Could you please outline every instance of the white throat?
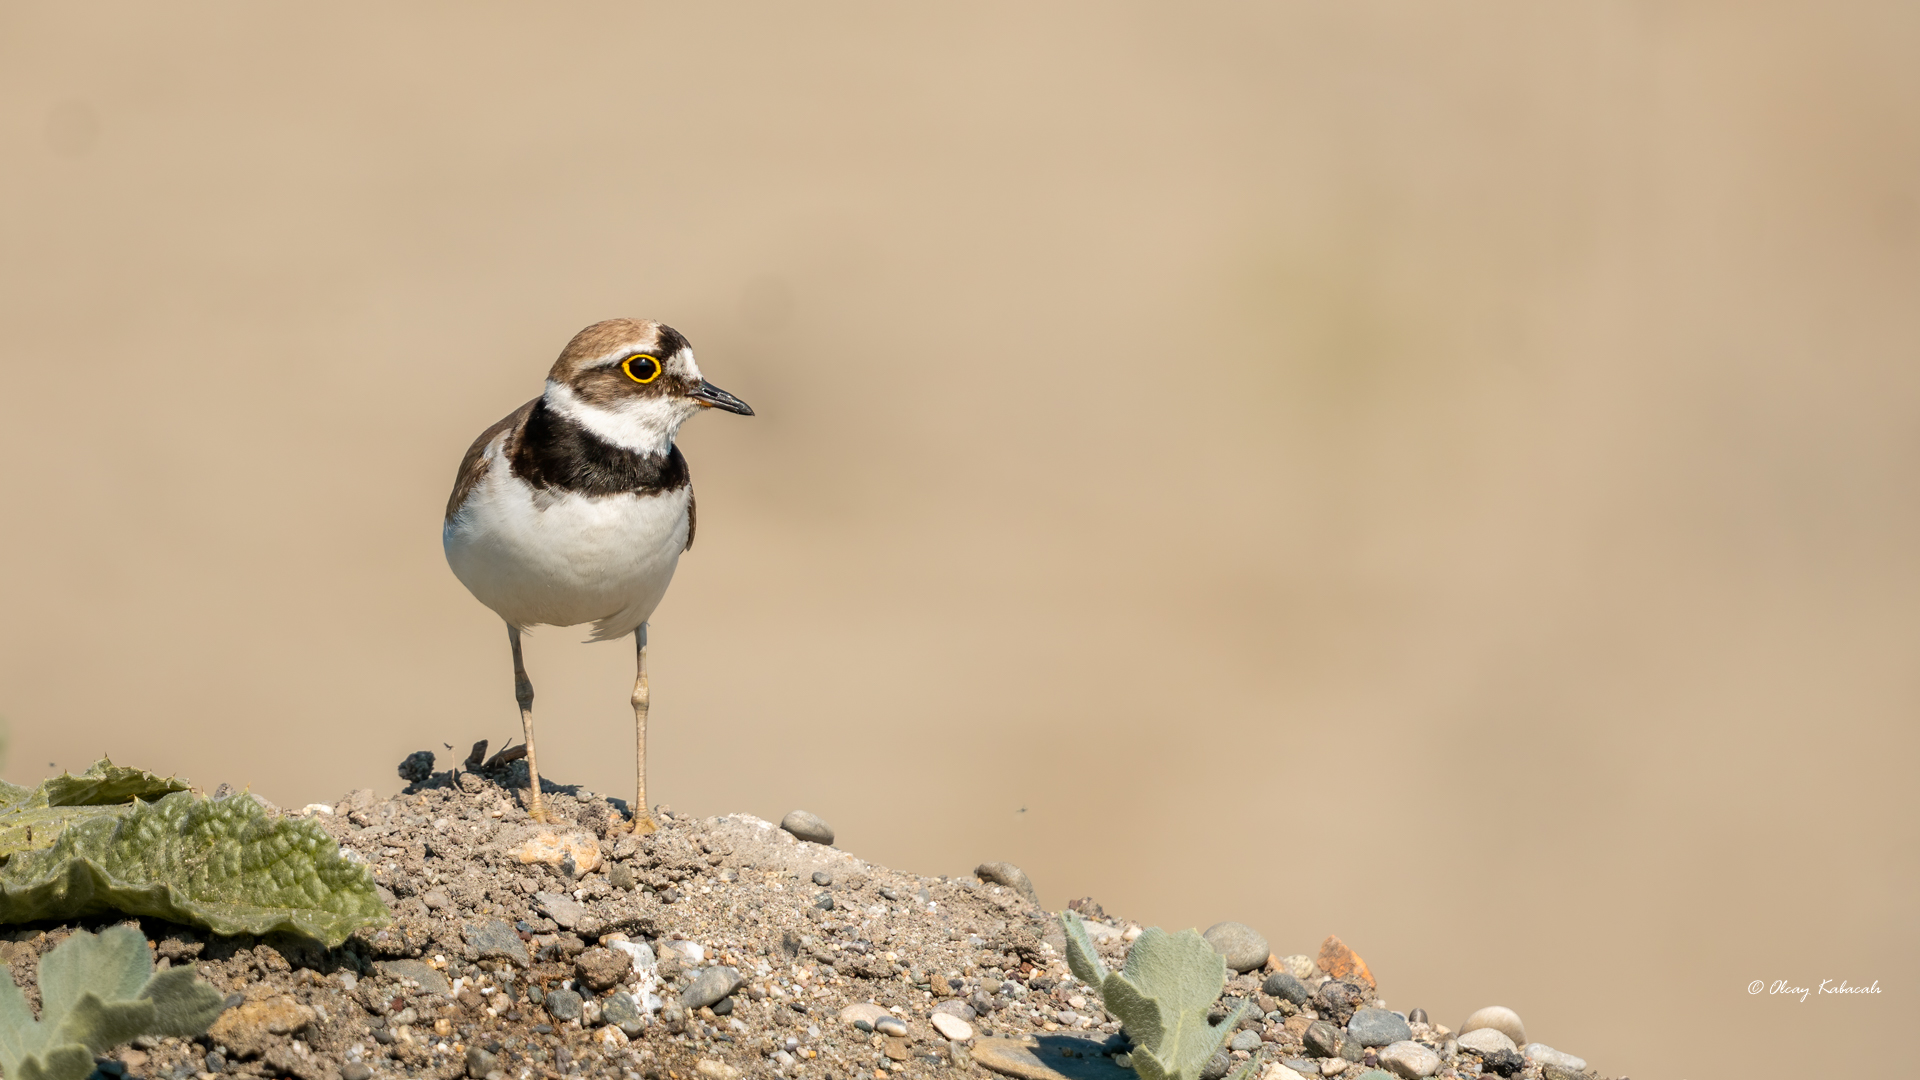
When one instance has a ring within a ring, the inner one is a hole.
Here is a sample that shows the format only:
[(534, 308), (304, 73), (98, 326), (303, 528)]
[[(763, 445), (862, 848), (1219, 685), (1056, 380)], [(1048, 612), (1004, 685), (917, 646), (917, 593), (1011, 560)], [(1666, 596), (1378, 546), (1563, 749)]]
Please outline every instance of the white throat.
[(679, 427), (698, 410), (699, 406), (680, 398), (662, 397), (633, 398), (614, 408), (599, 406), (581, 400), (567, 385), (549, 380), (546, 384), (544, 399), (548, 407), (610, 443), (625, 449), (641, 453), (664, 454), (670, 450)]

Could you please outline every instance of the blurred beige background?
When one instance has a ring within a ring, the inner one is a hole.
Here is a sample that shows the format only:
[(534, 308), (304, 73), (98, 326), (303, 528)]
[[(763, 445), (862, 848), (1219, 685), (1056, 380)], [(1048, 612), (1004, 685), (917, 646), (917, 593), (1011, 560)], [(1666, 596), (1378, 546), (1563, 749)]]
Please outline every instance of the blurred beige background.
[[(5, 5), (0, 17), (0, 712), (12, 726), (6, 776), (26, 783), (101, 755), (302, 804), (367, 784), (391, 791), (404, 753), (517, 733), (505, 633), (444, 567), (438, 529), (455, 463), (476, 432), (529, 397), (572, 332), (609, 315), (658, 316), (689, 334), (709, 375), (761, 415), (700, 417), (683, 434), (700, 494), (701, 537), (654, 622), (655, 796), (690, 813), (818, 811), (855, 853), (908, 870), (957, 874), (990, 857), (1024, 864), (1051, 906), (1090, 893), (1116, 913), (1175, 928), (1237, 917), (1296, 952), (1337, 931), (1370, 960), (1389, 1003), (1453, 1024), (1488, 1002), (1516, 1007), (1534, 1037), (1636, 1078), (1807, 1074), (1872, 1054), (1915, 1010), (1920, 473), (1920, 7), (1886, 4), (701, 5)], [(529, 645), (548, 775), (618, 794), (630, 787), (629, 649), (544, 630)], [(1879, 997), (1789, 1001), (1746, 992), (1751, 979), (1880, 981)]]

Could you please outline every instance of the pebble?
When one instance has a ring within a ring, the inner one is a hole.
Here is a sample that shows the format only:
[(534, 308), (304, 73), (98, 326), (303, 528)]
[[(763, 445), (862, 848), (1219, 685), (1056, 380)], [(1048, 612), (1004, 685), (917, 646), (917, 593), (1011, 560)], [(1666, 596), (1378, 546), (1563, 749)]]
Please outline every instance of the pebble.
[(571, 864), (577, 873), (587, 873), (599, 867), (602, 859), (598, 841), (592, 834), (581, 831), (561, 833), (541, 830), (536, 832), (508, 851), (509, 855), (523, 864), (541, 863), (558, 867)]
[(410, 979), (419, 984), (423, 992), (434, 994), (448, 994), (452, 988), (444, 973), (421, 960), (375, 961), (375, 968), (393, 979)]
[(1302, 1041), (1310, 1054), (1318, 1058), (1331, 1058), (1339, 1056), (1339, 1049), (1342, 1039), (1340, 1029), (1330, 1022), (1323, 1020), (1316, 1020), (1309, 1024), (1302, 1037)]
[(554, 1019), (563, 1021), (580, 1019), (582, 1013), (583, 1000), (580, 995), (570, 990), (554, 989), (546, 993), (544, 1003), (546, 1010)]
[(552, 892), (538, 892), (534, 898), (540, 910), (560, 927), (570, 929), (577, 927), (587, 916), (587, 911), (581, 904), (565, 894)]
[(1382, 1066), (1401, 1077), (1411, 1080), (1428, 1077), (1439, 1071), (1442, 1064), (1439, 1054), (1418, 1042), (1403, 1040), (1390, 1043), (1379, 1054), (1377, 1059)]
[(986, 862), (976, 867), (975, 876), (987, 882), (1013, 889), (1038, 907), (1040, 903), (1036, 889), (1027, 874), (1019, 867), (1007, 862)]
[(1380, 1047), (1412, 1039), (1412, 1032), (1408, 1021), (1398, 1013), (1383, 1009), (1362, 1008), (1355, 1011), (1346, 1026), (1349, 1035), (1363, 1047)]
[(497, 1060), (495, 1055), (478, 1046), (472, 1046), (465, 1049), (464, 1058), (466, 1073), (470, 1080), (482, 1080), (497, 1068)]
[(1201, 1080), (1219, 1080), (1226, 1076), (1232, 1065), (1231, 1058), (1224, 1052), (1216, 1052), (1201, 1069), (1200, 1074)]
[(503, 921), (496, 919), (487, 919), (464, 927), (464, 936), (467, 944), (476, 950), (475, 960), (504, 959), (519, 967), (529, 967), (530, 959), (526, 945), (514, 930)]
[(398, 769), (398, 773), (400, 777), (413, 783), (420, 783), (431, 777), (435, 760), (434, 754), (430, 751), (423, 750), (411, 753), (403, 760)]
[(1208, 928), (1202, 935), (1223, 958), (1230, 969), (1238, 973), (1251, 971), (1266, 964), (1271, 953), (1267, 939), (1243, 923), (1223, 921)]
[(864, 1022), (866, 1026), (860, 1030), (872, 1030), (876, 1021), (889, 1015), (886, 1009), (878, 1004), (864, 1002), (848, 1005), (840, 1011), (839, 1018), (842, 1023), (858, 1027)]
[(1370, 988), (1375, 987), (1376, 983), (1364, 960), (1336, 936), (1330, 935), (1323, 943), (1315, 963), (1316, 967), (1334, 978), (1359, 982)]
[(744, 981), (737, 969), (729, 966), (713, 966), (701, 970), (681, 993), (679, 999), (683, 1007), (691, 1010), (713, 1005), (734, 992)]
[(811, 879), (814, 885), (822, 887), (830, 887), (833, 881), (833, 878), (830, 872), (823, 870), (812, 872)]
[(1318, 973), (1317, 965), (1312, 957), (1300, 954), (1295, 954), (1283, 958), (1280, 963), (1281, 969), (1300, 981), (1305, 982), (1314, 978)]
[(646, 943), (629, 940), (616, 940), (609, 943), (608, 947), (629, 957), (632, 970), (636, 975), (647, 975), (653, 973), (657, 967), (657, 961), (651, 946)]
[(1299, 1071), (1279, 1062), (1270, 1062), (1260, 1074), (1259, 1080), (1308, 1080)]
[(1502, 1051), (1511, 1052), (1516, 1050), (1516, 1044), (1501, 1031), (1491, 1028), (1481, 1028), (1460, 1034), (1457, 1038), (1457, 1043), (1460, 1048), (1483, 1056)]
[(1408, 1022), (1411, 1024), (1431, 1024), (1427, 1011), (1421, 1008), (1414, 1008), (1408, 1015)]
[(1139, 1080), (1134, 1070), (1120, 1065), (1102, 1051), (1102, 1043), (1078, 1037), (1054, 1035), (1042, 1042), (1000, 1037), (978, 1038), (968, 1050), (973, 1062), (994, 1072), (1024, 1080)]
[(970, 1004), (963, 1000), (955, 998), (942, 1001), (933, 1007), (932, 1012), (937, 1015), (942, 1014), (952, 1015), (964, 1021), (970, 1021), (976, 1018), (977, 1012)]
[(621, 991), (608, 997), (601, 1005), (601, 1018), (604, 1023), (619, 1028), (630, 1037), (638, 1035), (644, 1029), (643, 1013), (629, 993)]
[(1334, 1057), (1321, 1061), (1319, 1068), (1321, 1073), (1328, 1076), (1337, 1075), (1348, 1068), (1349, 1063), (1342, 1058)]
[(1527, 1044), (1520, 1051), (1527, 1062), (1543, 1065), (1554, 1065), (1577, 1072), (1585, 1071), (1586, 1067), (1585, 1060), (1536, 1042)]
[(317, 1020), (317, 1012), (288, 995), (280, 995), (241, 1004), (227, 1010), (219, 1016), (208, 1033), (213, 1042), (226, 1045), (234, 1056), (244, 1058), (257, 1057), (281, 1036), (297, 1033)]
[(877, 1033), (892, 1037), (905, 1038), (909, 1030), (907, 1024), (899, 1018), (888, 1014), (880, 1017), (873, 1021), (872, 1027)]
[(608, 882), (612, 887), (623, 890), (631, 890), (638, 883), (630, 863), (620, 862), (612, 865), (608, 871), (607, 876)]
[(782, 819), (780, 827), (800, 840), (823, 845), (832, 845), (836, 834), (829, 824), (819, 817), (806, 811), (796, 810), (789, 813)]
[(421, 897), (425, 905), (429, 910), (442, 910), (450, 906), (452, 902), (445, 890), (431, 889)]
[(1250, 1030), (1242, 1030), (1233, 1037), (1229, 1044), (1229, 1049), (1236, 1051), (1251, 1051), (1259, 1049), (1262, 1040), (1257, 1032)]
[(1311, 991), (1295, 976), (1288, 971), (1275, 971), (1263, 984), (1262, 991), (1270, 996), (1292, 1003), (1297, 1006), (1306, 1004), (1311, 998)]
[(632, 961), (625, 953), (598, 946), (583, 951), (575, 960), (574, 964), (576, 976), (590, 988), (596, 991), (604, 991), (625, 980), (632, 972)]
[(956, 1015), (945, 1012), (934, 1012), (930, 1018), (930, 1023), (941, 1035), (952, 1041), (963, 1042), (973, 1037), (973, 1030), (967, 1021)]
[(365, 1062), (347, 1062), (341, 1069), (342, 1080), (371, 1080), (372, 1070)]
[(1321, 986), (1314, 998), (1314, 1007), (1321, 1016), (1343, 1025), (1349, 1020), (1362, 1000), (1360, 991), (1351, 984), (1337, 979), (1330, 979)]
[(1495, 1005), (1482, 1008), (1470, 1015), (1460, 1029), (1463, 1034), (1477, 1030), (1493, 1029), (1507, 1036), (1516, 1047), (1526, 1042), (1524, 1026), (1519, 1016), (1510, 1008)]
[(737, 1068), (715, 1059), (700, 1059), (696, 1063), (694, 1071), (699, 1075), (710, 1080), (739, 1080), (742, 1074)]

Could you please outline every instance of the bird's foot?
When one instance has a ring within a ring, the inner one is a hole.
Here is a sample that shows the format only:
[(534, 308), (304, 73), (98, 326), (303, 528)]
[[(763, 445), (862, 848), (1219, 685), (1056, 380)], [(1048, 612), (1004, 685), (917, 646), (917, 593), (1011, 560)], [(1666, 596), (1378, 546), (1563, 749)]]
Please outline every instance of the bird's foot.
[(659, 825), (649, 812), (643, 810), (635, 816), (632, 825), (632, 833), (637, 836), (649, 835), (659, 830)]

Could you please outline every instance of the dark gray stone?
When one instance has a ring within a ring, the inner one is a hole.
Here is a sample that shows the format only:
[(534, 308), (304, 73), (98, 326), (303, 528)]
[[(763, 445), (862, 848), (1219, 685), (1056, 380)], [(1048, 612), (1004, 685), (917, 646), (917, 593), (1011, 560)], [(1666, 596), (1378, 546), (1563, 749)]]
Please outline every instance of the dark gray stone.
[(1223, 958), (1230, 969), (1238, 973), (1251, 971), (1266, 964), (1271, 952), (1270, 946), (1264, 937), (1245, 924), (1224, 920), (1208, 928), (1202, 935)]
[(547, 1012), (558, 1021), (578, 1020), (582, 1014), (582, 997), (573, 991), (562, 989), (553, 989), (546, 993), (544, 1003)]
[(413, 783), (423, 782), (431, 777), (435, 760), (435, 755), (431, 751), (421, 750), (408, 755), (400, 765), (398, 771), (401, 778)]
[(635, 887), (637, 880), (632, 868), (627, 862), (619, 862), (614, 864), (609, 868), (607, 876), (610, 885), (621, 890), (630, 890)]
[(685, 1008), (692, 1010), (712, 1005), (734, 992), (744, 981), (737, 969), (727, 966), (713, 966), (701, 970), (679, 995), (679, 1001)]
[(1229, 1043), (1229, 1049), (1237, 1051), (1253, 1051), (1259, 1049), (1262, 1040), (1257, 1032), (1244, 1030), (1236, 1034)]
[(1292, 975), (1283, 970), (1270, 975), (1264, 983), (1262, 988), (1265, 993), (1275, 998), (1286, 1001), (1296, 1006), (1306, 1005), (1311, 999), (1312, 993), (1306, 985)]
[(1330, 980), (1321, 986), (1313, 1000), (1313, 1006), (1320, 1016), (1343, 1026), (1364, 999), (1363, 992), (1351, 984), (1338, 980)]
[(1037, 907), (1040, 903), (1036, 889), (1027, 874), (1020, 868), (1010, 863), (1002, 862), (981, 863), (975, 870), (975, 875), (984, 881), (1010, 888), (1025, 897)]
[(519, 967), (526, 967), (531, 963), (526, 945), (511, 926), (500, 920), (490, 919), (467, 925), (464, 929), (465, 940), (475, 951), (474, 958), (478, 960), (499, 959), (506, 960)]
[(1304, 1046), (1314, 1057), (1323, 1058), (1339, 1056), (1340, 1046), (1344, 1040), (1340, 1028), (1325, 1020), (1316, 1020), (1308, 1026), (1302, 1037)]
[(1349, 1037), (1364, 1047), (1382, 1047), (1394, 1042), (1412, 1039), (1412, 1033), (1408, 1021), (1398, 1013), (1383, 1009), (1362, 1008), (1355, 1011), (1346, 1025)]
[(811, 879), (816, 886), (825, 887), (832, 886), (833, 878), (830, 872), (823, 870), (812, 872)]
[(830, 893), (822, 893), (814, 900), (814, 907), (826, 911), (831, 911), (835, 909), (835, 902)]
[(1431, 1024), (1428, 1015), (1423, 1008), (1415, 1008), (1409, 1013), (1407, 1018), (1410, 1024)]
[(816, 815), (805, 811), (795, 810), (786, 815), (782, 820), (780, 827), (800, 840), (825, 845), (831, 845), (836, 837), (831, 826)]
[(1220, 1080), (1225, 1077), (1231, 1067), (1231, 1060), (1226, 1052), (1216, 1052), (1202, 1068), (1200, 1074), (1201, 1080)]
[(464, 1057), (467, 1076), (472, 1080), (485, 1080), (488, 1074), (497, 1070), (497, 1062), (495, 1055), (475, 1045), (466, 1049)]
[(971, 1005), (962, 1000), (956, 998), (944, 1000), (932, 1008), (931, 1012), (950, 1014), (964, 1021), (972, 1021), (977, 1017), (978, 1013)]

